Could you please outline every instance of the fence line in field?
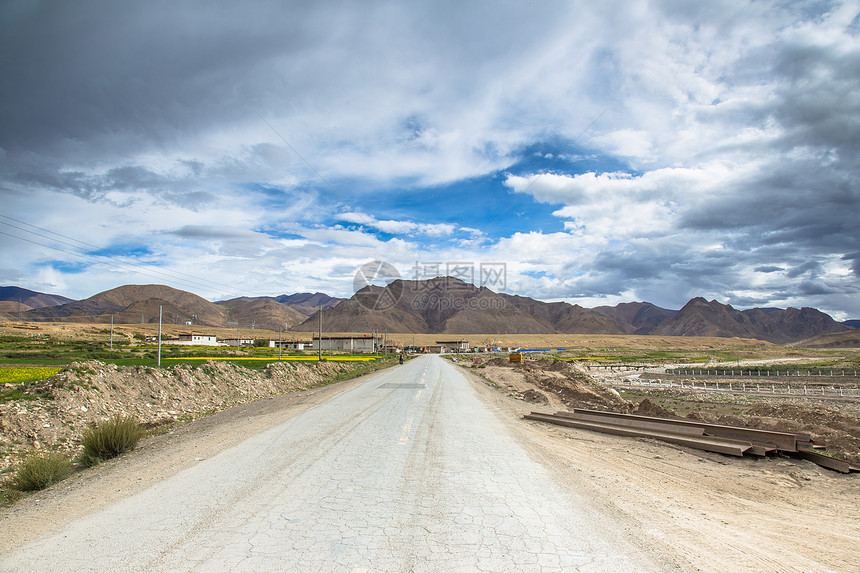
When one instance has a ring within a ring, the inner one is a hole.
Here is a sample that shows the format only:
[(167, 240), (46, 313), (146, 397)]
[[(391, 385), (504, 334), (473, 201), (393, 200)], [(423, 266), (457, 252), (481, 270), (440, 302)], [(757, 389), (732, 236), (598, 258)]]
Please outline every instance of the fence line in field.
[(636, 378), (625, 378), (627, 379), (611, 381), (613, 385), (632, 386), (655, 388), (669, 388), (703, 390), (737, 393), (751, 393), (796, 396), (821, 396), (860, 397), (860, 387), (829, 386), (817, 385), (798, 385), (752, 382), (712, 382), (683, 380), (678, 382), (669, 380), (644, 380)]
[(798, 377), (802, 376), (806, 377), (817, 376), (841, 377), (850, 376), (857, 377), (858, 370), (836, 369), (824, 370), (820, 369), (814, 370), (804, 370), (800, 369), (794, 370), (780, 370), (740, 369), (736, 370), (732, 369), (714, 369), (686, 368), (684, 369), (667, 369), (665, 374), (677, 375), (738, 376), (743, 377), (747, 376), (752, 377), (788, 377), (793, 376)]

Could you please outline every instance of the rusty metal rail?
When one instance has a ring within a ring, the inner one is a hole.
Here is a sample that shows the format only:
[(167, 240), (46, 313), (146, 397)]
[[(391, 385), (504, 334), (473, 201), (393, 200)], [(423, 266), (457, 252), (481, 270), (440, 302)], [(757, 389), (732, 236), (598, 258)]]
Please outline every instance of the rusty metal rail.
[(771, 431), (749, 428), (711, 424), (689, 420), (661, 418), (592, 410), (575, 409), (552, 414), (533, 412), (525, 416), (526, 419), (623, 436), (652, 438), (707, 451), (737, 456), (750, 455), (764, 456), (771, 453), (780, 452), (810, 460), (824, 467), (845, 473), (860, 470), (846, 462), (825, 456), (815, 451), (816, 447), (808, 434)]

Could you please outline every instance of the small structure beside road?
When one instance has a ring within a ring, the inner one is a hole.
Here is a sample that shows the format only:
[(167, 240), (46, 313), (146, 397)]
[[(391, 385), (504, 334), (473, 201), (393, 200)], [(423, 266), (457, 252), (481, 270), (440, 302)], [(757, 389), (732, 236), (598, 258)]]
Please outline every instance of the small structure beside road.
[[(321, 350), (336, 350), (361, 353), (371, 353), (376, 351), (375, 339), (372, 337), (335, 336), (328, 337), (323, 335), (321, 346)], [(320, 350), (320, 338), (314, 337), (309, 347), (304, 348), (307, 350)]]
[(430, 348), (438, 348), (438, 352), (441, 354), (450, 353), (469, 352), (470, 348), (468, 340), (450, 340), (448, 341), (436, 341), (435, 346)]

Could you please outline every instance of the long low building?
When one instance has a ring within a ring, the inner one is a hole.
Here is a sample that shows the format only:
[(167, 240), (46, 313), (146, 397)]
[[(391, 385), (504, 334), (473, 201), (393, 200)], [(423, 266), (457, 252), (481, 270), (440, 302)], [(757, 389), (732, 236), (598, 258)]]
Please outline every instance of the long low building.
[(241, 347), (242, 346), (249, 347), (254, 346), (254, 339), (248, 338), (244, 339), (240, 338), (239, 339), (234, 338), (230, 339), (222, 339), (219, 345), (236, 347), (237, 346)]
[[(206, 334), (180, 333), (177, 338), (173, 339), (162, 337), (162, 343), (167, 344), (197, 346), (216, 346), (220, 345), (216, 335)], [(152, 341), (157, 341), (157, 337), (152, 337)]]
[[(371, 353), (377, 351), (374, 337), (359, 337), (337, 336), (327, 337), (323, 335), (321, 347), (323, 351), (330, 350), (334, 350), (359, 353)], [(309, 347), (305, 347), (305, 350), (320, 350), (320, 339), (315, 336)]]
[(269, 340), (269, 348), (278, 348), (279, 346), (283, 349), (300, 350), (304, 350), (312, 347), (313, 342), (309, 341), (299, 341), (277, 340)]
[(447, 341), (436, 341), (436, 347), (439, 353), (446, 353), (469, 352), (470, 348), (468, 340), (451, 340)]

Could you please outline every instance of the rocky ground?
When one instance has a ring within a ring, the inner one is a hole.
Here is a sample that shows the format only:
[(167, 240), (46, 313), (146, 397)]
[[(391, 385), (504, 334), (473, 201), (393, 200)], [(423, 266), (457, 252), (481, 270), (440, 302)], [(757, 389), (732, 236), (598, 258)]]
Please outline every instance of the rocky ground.
[[(514, 437), (560, 481), (638, 536), (642, 549), (656, 555), (668, 570), (728, 573), (760, 571), (854, 571), (860, 558), (857, 542), (860, 532), (858, 475), (832, 472), (807, 461), (778, 456), (736, 458), (643, 438), (627, 438), (524, 420), (522, 415), (532, 410), (551, 411), (580, 405), (659, 413), (658, 408), (681, 412), (676, 403), (657, 395), (647, 396), (655, 409), (624, 391), (615, 393), (606, 381), (598, 381), (567, 365), (541, 361), (514, 368), (503, 360), (473, 368), (470, 361), (463, 370), (483, 400), (492, 407)], [(84, 472), (0, 511), (1, 553), (72, 520), (145, 489), (333, 397), (368, 378), (364, 378), (252, 402), (200, 418), (169, 433), (147, 439), (131, 453)], [(848, 416), (854, 406), (811, 403), (809, 413), (820, 407), (833, 408)], [(716, 411), (703, 396), (699, 410)], [(697, 395), (690, 395), (684, 405), (694, 406)]]
[(199, 366), (178, 365), (165, 369), (142, 367), (121, 367), (96, 361), (74, 362), (52, 378), (28, 387), (27, 394), (35, 399), (0, 403), (0, 475), (8, 470), (29, 451), (58, 449), (74, 455), (79, 449), (81, 436), (88, 425), (118, 415), (134, 414), (147, 428), (169, 426), (179, 421), (186, 421), (239, 404), (323, 385), (360, 366), (343, 362), (301, 363), (277, 362), (260, 371), (252, 370), (224, 361), (210, 361)]
[[(579, 405), (611, 407), (617, 403), (627, 410), (661, 413), (660, 404), (673, 405), (659, 396), (631, 397), (622, 389), (621, 395), (629, 404), (620, 403), (606, 383), (570, 376), (562, 383), (561, 366), (541, 363), (515, 367), (499, 362), (484, 368), (467, 367), (462, 370), (474, 380), (474, 386), (535, 457), (547, 466), (561, 482), (566, 483), (601, 511), (614, 517), (638, 538), (641, 548), (656, 556), (668, 571), (693, 571), (718, 573), (855, 571), (860, 560), (860, 521), (856, 509), (860, 501), (859, 474), (843, 474), (820, 467), (809, 461), (780, 456), (740, 458), (693, 449), (648, 438), (628, 438), (522, 419), (530, 411), (554, 411)], [(539, 386), (548, 377), (554, 386), (564, 384), (572, 386), (570, 393)], [(567, 397), (582, 392), (582, 403)], [(702, 402), (699, 409), (711, 406)]]
[(611, 376), (622, 376), (624, 373), (604, 374), (599, 378), (594, 377), (574, 363), (544, 359), (531, 360), (520, 364), (512, 364), (502, 357), (471, 365), (473, 371), (507, 394), (534, 405), (535, 410), (548, 412), (565, 409), (584, 408), (662, 417), (685, 417), (711, 423), (810, 434), (815, 443), (826, 445), (829, 455), (860, 465), (860, 401), (813, 398), (790, 398), (719, 394), (690, 390), (636, 390), (622, 389), (623, 395), (612, 387)]

